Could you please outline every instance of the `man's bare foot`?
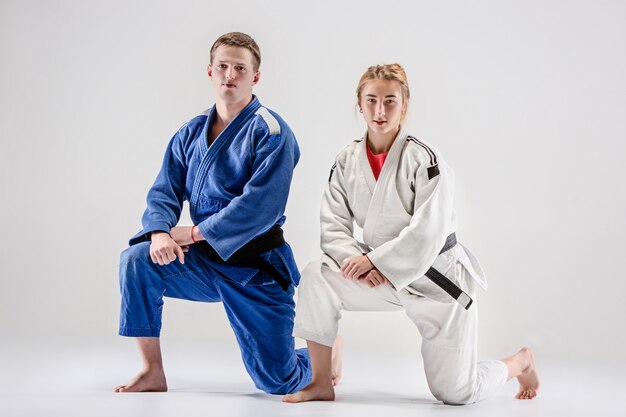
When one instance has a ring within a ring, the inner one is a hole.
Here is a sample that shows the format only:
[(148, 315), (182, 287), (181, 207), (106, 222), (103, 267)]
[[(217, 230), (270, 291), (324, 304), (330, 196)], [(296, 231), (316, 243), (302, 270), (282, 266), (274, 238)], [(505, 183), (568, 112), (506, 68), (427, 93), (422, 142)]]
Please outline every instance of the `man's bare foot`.
[(300, 391), (293, 394), (287, 395), (283, 398), (282, 402), (292, 403), (296, 403), (310, 401), (334, 401), (335, 397), (334, 389), (332, 384), (312, 382), (312, 383)]
[(522, 372), (517, 377), (520, 385), (519, 390), (515, 397), (518, 399), (531, 399), (535, 397), (540, 384), (534, 354), (530, 348), (524, 347), (515, 355), (520, 357), (525, 366), (522, 368)]
[(332, 349), (332, 359), (331, 364), (332, 374), (332, 385), (334, 386), (338, 385), (341, 379), (342, 375), (342, 362), (344, 346), (344, 340), (341, 335), (337, 335), (334, 343)]
[(113, 392), (166, 392), (168, 388), (167, 387), (165, 375), (162, 368), (151, 368), (142, 371), (133, 378), (128, 384), (116, 387)]

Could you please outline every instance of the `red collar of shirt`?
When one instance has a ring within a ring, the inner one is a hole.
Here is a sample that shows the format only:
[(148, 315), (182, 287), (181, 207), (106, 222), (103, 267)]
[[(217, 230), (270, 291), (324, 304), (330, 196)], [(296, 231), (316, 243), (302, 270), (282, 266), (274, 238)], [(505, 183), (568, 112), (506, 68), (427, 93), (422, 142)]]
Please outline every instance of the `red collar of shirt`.
[(374, 176), (376, 180), (378, 179), (386, 158), (388, 154), (388, 152), (383, 153), (379, 154), (374, 154), (366, 143), (365, 148), (366, 146), (367, 157)]

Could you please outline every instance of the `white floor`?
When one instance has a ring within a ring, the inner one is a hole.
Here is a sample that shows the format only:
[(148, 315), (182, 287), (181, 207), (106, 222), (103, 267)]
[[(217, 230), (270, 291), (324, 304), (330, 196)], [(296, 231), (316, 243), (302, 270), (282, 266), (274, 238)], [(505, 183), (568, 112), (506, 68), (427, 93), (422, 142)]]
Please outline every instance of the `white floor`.
[(445, 406), (435, 400), (427, 389), (419, 356), (364, 353), (346, 349), (343, 381), (336, 390), (337, 400), (333, 403), (283, 404), (280, 396), (266, 395), (256, 390), (245, 373), (236, 346), (213, 346), (206, 342), (190, 343), (163, 342), (170, 393), (117, 394), (110, 391), (114, 386), (126, 382), (139, 367), (134, 345), (129, 339), (113, 338), (107, 340), (75, 343), (44, 341), (38, 345), (22, 343), (3, 343), (0, 347), (0, 417), (29, 416), (148, 416), (152, 417), (169, 416), (323, 416), (396, 417), (421, 415), (470, 416), (626, 416), (626, 384), (622, 369), (591, 364), (559, 363), (538, 359), (543, 383), (538, 398), (531, 401), (514, 400), (516, 384), (512, 381), (495, 397), (475, 405), (459, 407)]

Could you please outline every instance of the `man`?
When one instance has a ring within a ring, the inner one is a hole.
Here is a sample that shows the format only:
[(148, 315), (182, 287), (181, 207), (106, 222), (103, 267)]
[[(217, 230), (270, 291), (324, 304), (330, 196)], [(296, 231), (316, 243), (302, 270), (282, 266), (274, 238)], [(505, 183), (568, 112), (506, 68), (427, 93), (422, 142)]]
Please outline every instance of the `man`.
[[(206, 302), (222, 302), (239, 344), (246, 369), (259, 389), (274, 394), (295, 392), (307, 385), (311, 379), (308, 352), (294, 349), (292, 334), (294, 314), (293, 292), (300, 278), (291, 249), (281, 236), (284, 213), (293, 170), (299, 158), (298, 145), (290, 128), (277, 114), (262, 106), (251, 90), (259, 81), (260, 52), (256, 43), (249, 35), (233, 31), (218, 38), (211, 48), (208, 74), (216, 95), (216, 104), (204, 114), (194, 118), (180, 128), (168, 145), (161, 170), (147, 197), (147, 208), (142, 218), (143, 230), (130, 240), (130, 247), (122, 253), (120, 264), (121, 310), (119, 335), (136, 337), (144, 368), (127, 384), (116, 388), (115, 392), (167, 391), (159, 343), (163, 296)], [(193, 227), (176, 226), (184, 200), (188, 200)]]

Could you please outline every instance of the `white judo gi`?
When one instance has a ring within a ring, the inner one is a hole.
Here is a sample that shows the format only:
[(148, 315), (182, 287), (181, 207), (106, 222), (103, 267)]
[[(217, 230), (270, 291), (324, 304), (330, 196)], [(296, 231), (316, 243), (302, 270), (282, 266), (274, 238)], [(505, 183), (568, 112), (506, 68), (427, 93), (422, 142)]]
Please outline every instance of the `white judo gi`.
[[(336, 337), (341, 311), (379, 311), (404, 309), (409, 317), (416, 325), (422, 337), (422, 353), (426, 375), (430, 390), (437, 399), (450, 404), (466, 404), (479, 401), (498, 389), (507, 380), (508, 372), (506, 365), (500, 361), (477, 362), (477, 305), (466, 309), (424, 275), (431, 266), (447, 277), (476, 302), (476, 284), (486, 289), (484, 274), (476, 258), (459, 243), (440, 254), (448, 236), (456, 231), (456, 218), (453, 208), (454, 174), (434, 148), (400, 130), (389, 152), (377, 182), (367, 159), (365, 140), (354, 141), (336, 157), (321, 203), (321, 237), (322, 259), (311, 263), (303, 270), (299, 288), (294, 331), (293, 335), (331, 347)], [(373, 264), (393, 284), (371, 288), (360, 282), (343, 278), (339, 268), (348, 258), (367, 254)], [(354, 222), (363, 229), (363, 242), (359, 242), (354, 236)]]

